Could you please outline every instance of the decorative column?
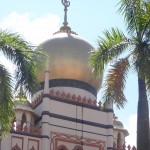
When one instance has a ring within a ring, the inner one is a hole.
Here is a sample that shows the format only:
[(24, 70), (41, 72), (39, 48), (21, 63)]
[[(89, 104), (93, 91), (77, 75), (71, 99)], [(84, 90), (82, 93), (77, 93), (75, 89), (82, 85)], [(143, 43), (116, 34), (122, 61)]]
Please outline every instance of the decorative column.
[[(42, 145), (41, 143), (42, 148), (40, 149), (45, 150), (50, 150), (50, 125), (48, 124), (49, 122), (49, 116), (47, 115), (43, 115), (42, 118)], [(45, 72), (45, 76), (44, 91), (44, 95), (48, 95), (49, 93), (49, 71), (47, 71)], [(44, 97), (43, 99), (42, 106), (43, 107), (42, 110), (45, 111), (50, 111), (50, 99), (48, 97)]]
[(27, 123), (26, 121), (27, 125), (28, 131), (30, 131), (31, 123), (31, 114), (29, 112), (27, 113), (26, 114), (27, 119), (26, 117), (27, 121)]
[(17, 131), (17, 127), (20, 126), (21, 126), (22, 116), (23, 113), (20, 111), (15, 111), (16, 123), (16, 129)]
[(105, 106), (107, 111), (107, 125), (110, 126), (111, 126), (111, 127), (107, 129), (107, 135), (112, 135), (112, 136), (107, 136), (107, 148), (110, 147), (108, 148), (113, 148), (113, 108), (113, 104), (111, 101), (109, 104), (108, 102)]

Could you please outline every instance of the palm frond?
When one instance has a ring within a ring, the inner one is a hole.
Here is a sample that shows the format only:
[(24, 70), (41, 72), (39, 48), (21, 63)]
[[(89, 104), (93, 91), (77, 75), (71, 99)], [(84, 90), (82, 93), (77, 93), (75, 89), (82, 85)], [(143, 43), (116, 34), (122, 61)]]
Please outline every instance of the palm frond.
[(150, 43), (150, 2), (147, 2), (145, 5), (145, 10), (146, 16), (145, 14), (146, 17), (144, 18), (147, 18), (147, 22), (145, 22), (145, 24), (143, 28), (142, 37), (143, 37), (143, 41), (147, 41), (145, 42)]
[(99, 47), (95, 50), (91, 52), (91, 57), (89, 63), (92, 68), (93, 68), (93, 72), (94, 76), (97, 76), (102, 75), (104, 69), (104, 65), (111, 61), (115, 58), (121, 54), (125, 51), (129, 44), (129, 41), (121, 31), (117, 28), (116, 29), (112, 28), (111, 30), (107, 30), (103, 32), (104, 36), (104, 38), (100, 37), (100, 40), (98, 41)]
[(6, 31), (1, 31), (0, 34), (0, 48), (2, 51), (4, 55), (7, 58), (12, 61), (12, 63), (16, 65), (15, 77), (16, 81), (16, 88), (14, 89), (18, 90), (22, 85), (25, 92), (32, 92), (32, 91), (36, 84), (36, 73), (38, 69), (42, 69), (45, 63), (47, 58), (45, 54), (39, 50), (35, 51), (35, 47), (30, 46), (30, 44), (22, 39), (18, 34), (13, 34), (9, 33)]
[(123, 108), (127, 100), (126, 99), (125, 94), (124, 96), (124, 91), (126, 79), (130, 66), (128, 58), (123, 58), (125, 59), (121, 59), (115, 63), (109, 71), (109, 73), (106, 78), (106, 80), (104, 84), (105, 89), (103, 95), (102, 100), (106, 103), (113, 102), (119, 108)]
[[(141, 62), (140, 60), (136, 62), (137, 63), (135, 64), (140, 66), (136, 66), (137, 70), (141, 73), (139, 73), (144, 80), (145, 78), (146, 83), (147, 91), (150, 95), (150, 46), (145, 53), (145, 58), (143, 55), (144, 59), (141, 58)], [(143, 59), (143, 63), (142, 61)]]
[(146, 2), (142, 0), (120, 0), (119, 4), (120, 6), (118, 11), (123, 15), (124, 15), (124, 18), (127, 26), (127, 30), (129, 34), (132, 34), (130, 35), (136, 34), (136, 35), (139, 39), (140, 41), (143, 37), (143, 36), (148, 24), (149, 24), (150, 17), (149, 8), (149, 4)]
[(147, 92), (150, 99), (150, 77), (148, 76), (146, 76), (145, 79), (147, 87)]
[(147, 91), (150, 92), (150, 44), (149, 40), (147, 40), (143, 42), (137, 44), (132, 54), (132, 62), (134, 66), (135, 71), (138, 73), (138, 76), (146, 81)]
[[(20, 54), (20, 56), (18, 55), (19, 56), (16, 61), (17, 68), (15, 73), (16, 81), (17, 81), (16, 84), (16, 90), (19, 89), (21, 88), (19, 87), (24, 87), (22, 88), (26, 91), (32, 92), (35, 88), (37, 82), (36, 79), (37, 71), (40, 70), (44, 70), (45, 65), (44, 64), (44, 63), (46, 59), (45, 55), (41, 54), (43, 53), (39, 51), (33, 51), (35, 52), (29, 51), (31, 52), (27, 53), (24, 55)], [(29, 55), (29, 57), (27, 56), (26, 55)], [(19, 53), (20, 52), (16, 53), (19, 54)]]
[[(146, 42), (150, 43), (150, 27), (147, 29), (146, 30), (144, 35), (144, 39)], [(150, 25), (149, 24), (149, 26), (150, 26)], [(149, 45), (150, 45), (150, 44), (149, 44)]]
[[(137, 1), (133, 0), (121, 0), (119, 4), (120, 4), (120, 7), (118, 11), (123, 15), (124, 15), (124, 18), (127, 26), (127, 30), (131, 32), (132, 33), (136, 31), (137, 32), (138, 32), (138, 26), (136, 21), (136, 17), (135, 13), (136, 15), (136, 10), (139, 10), (139, 5), (138, 5), (140, 0), (135, 0)], [(137, 8), (134, 6), (138, 6)], [(138, 33), (136, 33), (137, 34), (138, 36)]]
[(142, 17), (145, 19), (143, 19), (144, 21), (143, 25), (142, 30), (143, 28), (142, 33), (142, 39), (145, 38), (146, 35), (150, 36), (149, 33), (150, 35), (150, 3), (148, 2), (146, 2), (142, 5), (144, 5), (143, 12), (144, 10), (144, 13)]
[(150, 64), (149, 66), (150, 62), (150, 48), (149, 43), (144, 42), (139, 45), (137, 45), (137, 48), (133, 51), (134, 53), (133, 52), (134, 57), (133, 60), (134, 58), (134, 63), (136, 70), (142, 79), (142, 76), (144, 79), (146, 75), (149, 75), (150, 71)]
[(8, 72), (4, 67), (3, 65), (0, 65), (0, 132), (4, 133), (9, 131), (11, 126), (12, 121), (14, 116), (13, 108), (13, 104), (12, 99), (13, 99), (12, 92), (11, 80), (11, 76)]

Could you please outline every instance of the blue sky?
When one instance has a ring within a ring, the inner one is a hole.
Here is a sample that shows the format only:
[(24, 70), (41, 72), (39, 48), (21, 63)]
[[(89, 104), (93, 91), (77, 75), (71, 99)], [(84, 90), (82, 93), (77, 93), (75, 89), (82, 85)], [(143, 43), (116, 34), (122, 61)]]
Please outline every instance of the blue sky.
[[(47, 39), (56, 31), (57, 31), (62, 24), (64, 15), (63, 7), (60, 0), (31, 0), (33, 1), (25, 0), (12, 0), (14, 1), (6, 0), (0, 0), (1, 7), (0, 20), (0, 26), (2, 29), (6, 28), (13, 32), (18, 32), (29, 41), (37, 45)], [(117, 13), (118, 6), (116, 6), (119, 0), (104, 0), (106, 1), (94, 0), (95, 1), (85, 0), (80, 1), (78, 0), (70, 0), (71, 4), (68, 10), (68, 19), (69, 25), (72, 29), (74, 31), (78, 34), (85, 39), (95, 47), (97, 46), (98, 36), (102, 36), (102, 32), (106, 29), (113, 27), (118, 27), (125, 32), (125, 27), (123, 17)], [(130, 131), (131, 136), (127, 139), (132, 143), (130, 144), (135, 144), (135, 136), (136, 132), (135, 125), (136, 123), (135, 119), (137, 108), (137, 98), (138, 100), (137, 91), (137, 79), (135, 75), (131, 72), (127, 80), (125, 92), (128, 102), (124, 109), (118, 110), (115, 109), (115, 112), (119, 118)], [(100, 98), (101, 92), (98, 95), (98, 101)]]

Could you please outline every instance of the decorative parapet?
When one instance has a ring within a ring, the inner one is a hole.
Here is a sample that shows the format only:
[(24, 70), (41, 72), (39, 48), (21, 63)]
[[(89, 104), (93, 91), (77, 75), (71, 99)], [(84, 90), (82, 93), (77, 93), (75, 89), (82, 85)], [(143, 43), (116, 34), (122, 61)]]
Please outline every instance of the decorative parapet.
[[(104, 104), (101, 102), (100, 101), (97, 105), (97, 101), (96, 99), (92, 100), (91, 98), (83, 97), (82, 97), (79, 95), (72, 94), (72, 95), (69, 93), (61, 92), (58, 90), (54, 91), (54, 89), (51, 89), (49, 93), (50, 96), (54, 98), (65, 100), (77, 102), (77, 103), (82, 104), (88, 105), (96, 108), (102, 111), (105, 110), (103, 111), (107, 110), (107, 107), (104, 107)], [(33, 100), (32, 101), (32, 107), (33, 109), (37, 107), (42, 101), (43, 97), (43, 92), (42, 92)]]
[(51, 89), (50, 91), (50, 95), (54, 97), (56, 97), (68, 100), (75, 101), (81, 103), (87, 104), (95, 106), (97, 106), (97, 101), (95, 99), (93, 100), (90, 98), (82, 97), (79, 95), (74, 95), (76, 94), (71, 95), (70, 93), (60, 92), (59, 90), (55, 91), (53, 90), (55, 89)]
[(113, 150), (137, 150), (135, 146), (131, 147), (130, 145), (126, 146), (126, 144), (121, 145), (117, 145), (114, 141), (113, 146)]
[(39, 94), (34, 100), (33, 99), (31, 104), (32, 106), (33, 109), (40, 101), (42, 101), (43, 92), (40, 93), (42, 94)]
[(11, 131), (13, 132), (22, 133), (27, 133), (33, 135), (37, 135), (37, 136), (41, 135), (41, 129), (33, 126), (32, 125), (29, 129), (27, 126), (23, 127), (20, 125), (19, 125), (15, 128), (13, 127)]
[[(88, 105), (97, 106), (97, 101), (94, 99), (93, 101), (90, 97), (89, 99), (85, 97), (81, 97), (80, 95), (76, 96), (75, 94), (71, 95), (70, 93), (60, 92), (59, 90), (55, 91), (53, 90), (55, 89), (51, 89), (49, 94), (51, 94), (49, 95), (55, 97), (69, 100), (74, 101), (81, 103), (88, 104)], [(42, 93), (38, 95), (32, 102), (32, 108), (33, 108), (42, 100), (43, 92), (40, 92)]]

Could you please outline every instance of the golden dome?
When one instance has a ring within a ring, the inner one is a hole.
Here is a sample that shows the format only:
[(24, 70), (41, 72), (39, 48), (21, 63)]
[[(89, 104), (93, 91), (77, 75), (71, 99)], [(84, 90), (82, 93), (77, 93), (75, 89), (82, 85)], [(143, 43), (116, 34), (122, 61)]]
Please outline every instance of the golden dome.
[[(89, 53), (93, 48), (90, 44), (78, 36), (74, 34), (68, 33), (58, 33), (54, 35), (53, 34), (52, 38), (46, 41), (40, 45), (41, 48), (47, 52), (50, 57), (49, 68), (49, 70), (50, 74), (49, 79), (71, 79), (81, 81), (87, 83), (93, 87), (97, 90), (99, 89), (101, 83), (101, 79), (96, 79), (92, 77), (92, 71), (90, 67), (88, 65)], [(43, 83), (44, 79), (44, 73), (40, 72), (38, 76), (38, 81)]]

